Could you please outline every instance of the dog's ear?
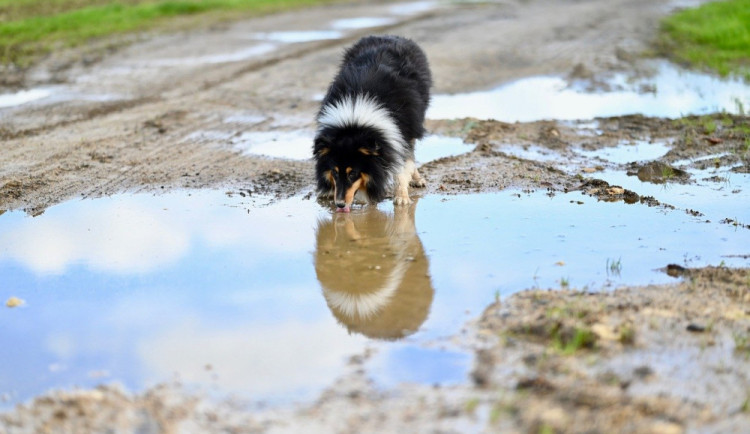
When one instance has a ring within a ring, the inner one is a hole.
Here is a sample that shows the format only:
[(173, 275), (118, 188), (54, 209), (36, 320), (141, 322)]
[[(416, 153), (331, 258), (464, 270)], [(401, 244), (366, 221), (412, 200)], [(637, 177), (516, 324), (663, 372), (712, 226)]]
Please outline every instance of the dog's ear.
[(379, 155), (380, 147), (380, 145), (376, 143), (371, 143), (370, 145), (358, 147), (358, 151), (364, 155), (369, 156), (375, 156)]
[(327, 154), (330, 150), (331, 145), (330, 140), (327, 136), (321, 134), (316, 136), (314, 142), (313, 151), (313, 155), (317, 157), (321, 157)]

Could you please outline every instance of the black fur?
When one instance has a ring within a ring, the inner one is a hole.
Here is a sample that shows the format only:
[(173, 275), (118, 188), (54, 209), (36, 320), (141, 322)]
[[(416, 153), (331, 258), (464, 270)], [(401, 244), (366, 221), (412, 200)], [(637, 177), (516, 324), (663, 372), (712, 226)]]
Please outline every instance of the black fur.
[(426, 56), (416, 43), (408, 39), (395, 36), (370, 36), (362, 39), (346, 51), (339, 71), (326, 93), (317, 117), (319, 122), (326, 107), (334, 105), (346, 97), (366, 96), (374, 100), (389, 113), (398, 128), (401, 146), (393, 146), (377, 128), (358, 125), (335, 126), (319, 124), (313, 151), (316, 162), (317, 187), (321, 195), (333, 194), (334, 187), (326, 175), (329, 170), (339, 169), (339, 174), (334, 178), (337, 204), (343, 198), (343, 194), (358, 177), (346, 177), (342, 170), (350, 166), (353, 174), (365, 173), (369, 180), (366, 184), (367, 196), (371, 202), (378, 202), (386, 198), (391, 180), (407, 159), (413, 159), (415, 140), (423, 138), (425, 113), (430, 99), (431, 76)]

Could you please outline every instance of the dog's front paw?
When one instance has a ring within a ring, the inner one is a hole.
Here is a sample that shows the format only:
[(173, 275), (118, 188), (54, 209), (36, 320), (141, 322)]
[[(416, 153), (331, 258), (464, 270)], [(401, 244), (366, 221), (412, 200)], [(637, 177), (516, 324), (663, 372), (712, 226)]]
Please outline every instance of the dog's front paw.
[(409, 197), (407, 193), (406, 195), (397, 195), (394, 197), (393, 204), (397, 206), (408, 205), (412, 203), (412, 201)]
[(417, 188), (422, 188), (426, 187), (426, 181), (422, 178), (418, 178), (420, 179), (412, 179), (410, 182), (410, 186)]

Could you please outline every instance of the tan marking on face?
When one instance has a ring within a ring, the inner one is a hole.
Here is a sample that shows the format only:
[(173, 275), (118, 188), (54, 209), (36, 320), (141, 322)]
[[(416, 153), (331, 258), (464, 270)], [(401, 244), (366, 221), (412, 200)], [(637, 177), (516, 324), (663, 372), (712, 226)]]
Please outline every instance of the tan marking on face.
[(337, 172), (335, 173), (339, 173), (339, 168), (338, 167), (334, 167), (334, 170)]
[(362, 178), (360, 178), (355, 181), (346, 192), (345, 197), (345, 202), (347, 206), (351, 206), (352, 202), (353, 204), (354, 197), (357, 191), (360, 187), (362, 183)]
[(323, 147), (325, 148), (321, 148), (318, 152), (317, 155), (320, 157), (324, 156), (330, 152), (330, 148), (326, 147)]
[(328, 180), (333, 189), (333, 196), (335, 199), (336, 187), (336, 186), (334, 178), (330, 170), (328, 170), (324, 172), (324, 177)]
[(347, 167), (345, 170), (346, 175), (349, 175), (351, 173), (352, 169), (351, 167)]
[(362, 147), (357, 150), (364, 155), (369, 156), (375, 156), (380, 155), (375, 151), (371, 151), (371, 150), (364, 147)]
[(370, 179), (370, 177), (366, 174), (361, 172), (360, 177), (362, 181), (360, 188), (360, 189), (365, 190), (368, 183), (369, 183)]

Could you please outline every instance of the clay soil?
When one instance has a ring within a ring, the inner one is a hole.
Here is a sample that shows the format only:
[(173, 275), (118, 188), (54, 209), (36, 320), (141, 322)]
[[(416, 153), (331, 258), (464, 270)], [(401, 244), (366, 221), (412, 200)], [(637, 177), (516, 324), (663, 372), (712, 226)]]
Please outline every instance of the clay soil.
[[(32, 216), (71, 198), (102, 196), (125, 192), (155, 192), (183, 188), (207, 188), (258, 192), (282, 198), (313, 192), (311, 162), (246, 156), (231, 148), (226, 138), (253, 131), (314, 131), (315, 96), (325, 91), (343, 48), (368, 32), (403, 34), (420, 42), (430, 58), (437, 93), (478, 90), (530, 75), (555, 74), (588, 81), (595, 87), (604, 76), (623, 71), (641, 74), (643, 54), (650, 50), (661, 17), (673, 10), (669, 0), (511, 1), (443, 5), (403, 17), (395, 24), (351, 32), (341, 39), (281, 45), (268, 52), (239, 61), (216, 63), (188, 60), (242, 49), (246, 33), (312, 29), (333, 19), (381, 15), (391, 3), (354, 3), (287, 13), (167, 35), (146, 35), (55, 55), (21, 75), (26, 86), (67, 86), (80, 94), (109, 96), (105, 98), (73, 97), (49, 104), (23, 106), (0, 113), (0, 210), (23, 210)], [(527, 290), (493, 304), (456, 340), (475, 353), (473, 376), (465, 385), (439, 388), (407, 384), (385, 391), (371, 384), (364, 368), (368, 354), (352, 357), (350, 373), (333, 382), (317, 401), (290, 408), (253, 411), (195, 396), (172, 384), (133, 394), (108, 385), (92, 390), (50, 393), (0, 416), (0, 431), (12, 433), (41, 432), (384, 432), (407, 431), (608, 432), (746, 432), (750, 424), (750, 272), (722, 267), (687, 269), (674, 265), (667, 270), (677, 276), (674, 285), (625, 288), (603, 293)], [(461, 137), (471, 152), (430, 162), (420, 168), (428, 184), (422, 194), (468, 194), (509, 189), (546, 191), (554, 195), (577, 190), (604, 200), (621, 200), (668, 208), (672, 205), (596, 180), (596, 161), (561, 170), (556, 162), (521, 159), (503, 151), (508, 145), (541, 147), (565, 157), (573, 147), (591, 149), (614, 146), (625, 140), (665, 140), (673, 149), (656, 163), (667, 166), (678, 160), (722, 153), (725, 157), (714, 163), (748, 171), (747, 153), (739, 152), (747, 138), (746, 117), (715, 114), (717, 129), (705, 130), (703, 118), (689, 117), (677, 120), (632, 116), (598, 119), (601, 134), (593, 138), (574, 123), (552, 120), (514, 124), (466, 118), (427, 121), (430, 132)], [(187, 60), (160, 67), (135, 67), (164, 58)], [(664, 173), (660, 166), (627, 170)], [(745, 231), (749, 222), (726, 221)], [(662, 182), (691, 182), (676, 175)]]

